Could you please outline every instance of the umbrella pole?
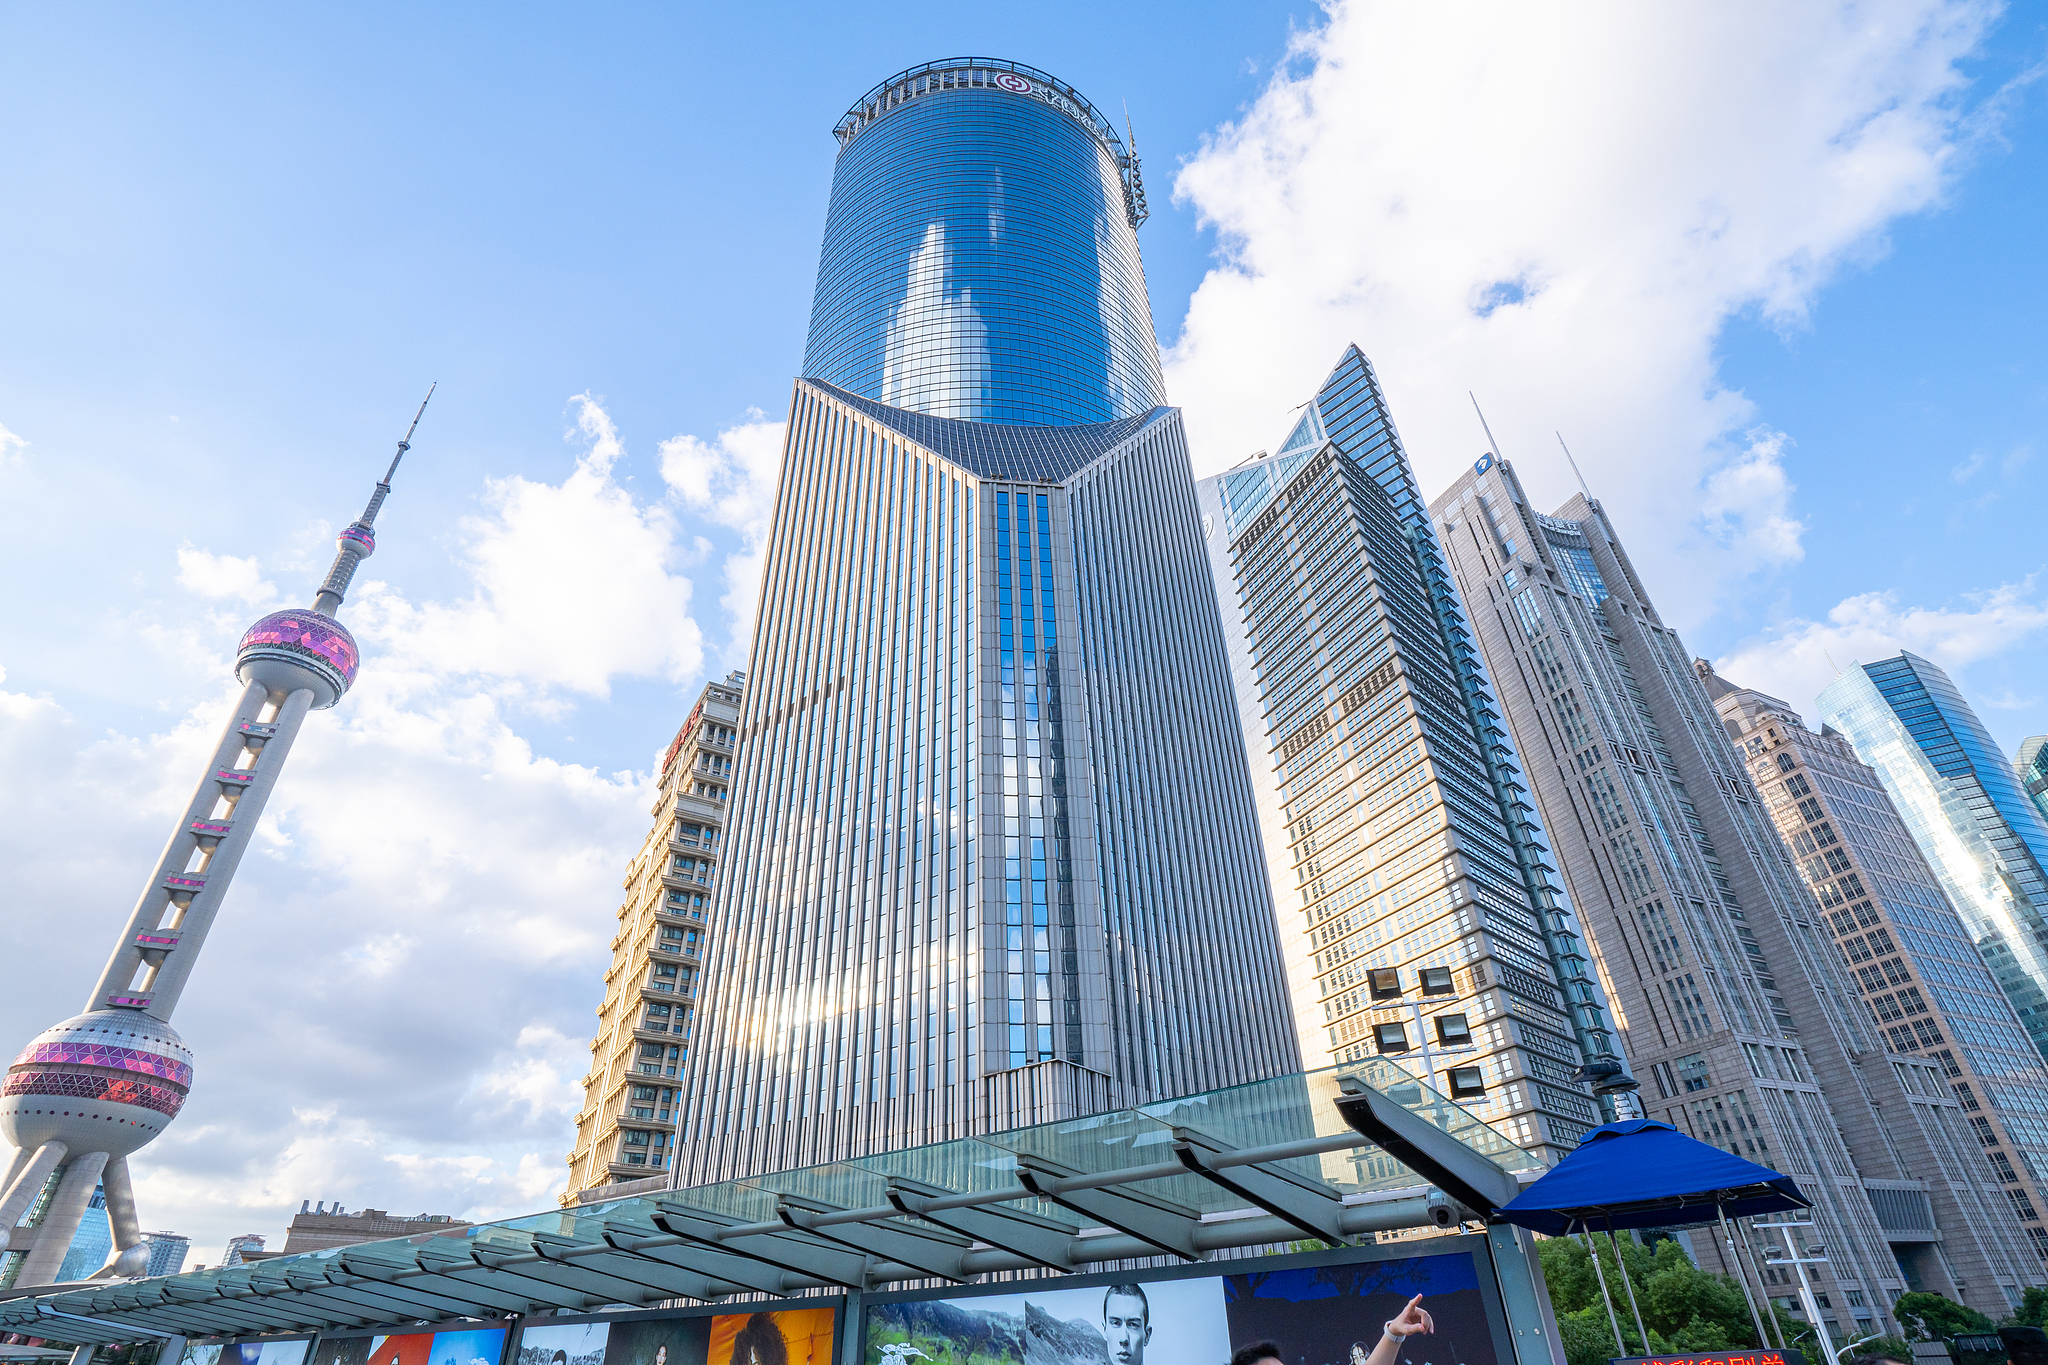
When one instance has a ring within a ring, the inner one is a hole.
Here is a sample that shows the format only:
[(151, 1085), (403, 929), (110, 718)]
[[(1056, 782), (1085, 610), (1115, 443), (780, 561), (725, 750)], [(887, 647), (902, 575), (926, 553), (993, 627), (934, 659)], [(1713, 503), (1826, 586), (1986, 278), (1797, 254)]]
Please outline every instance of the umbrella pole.
[(1722, 1205), (1717, 1201), (1716, 1206), (1717, 1217), (1725, 1237), (1729, 1256), (1756, 1327), (1760, 1350), (1769, 1350), (1770, 1344), (1756, 1300), (1752, 1295), (1747, 1275), (1743, 1269), (1732, 1232)]
[(1589, 1226), (1584, 1219), (1579, 1219), (1581, 1234), (1594, 1268), (1615, 1340), (1618, 1356), (1625, 1357), (1626, 1352), (1614, 1307), (1597, 1253), (1597, 1247), (1591, 1238)]
[(1652, 1354), (1652, 1348), (1648, 1339), (1630, 1277), (1613, 1228), (1610, 1214), (1608, 1221), (1608, 1236), (1615, 1253), (1617, 1261), (1645, 1356)]

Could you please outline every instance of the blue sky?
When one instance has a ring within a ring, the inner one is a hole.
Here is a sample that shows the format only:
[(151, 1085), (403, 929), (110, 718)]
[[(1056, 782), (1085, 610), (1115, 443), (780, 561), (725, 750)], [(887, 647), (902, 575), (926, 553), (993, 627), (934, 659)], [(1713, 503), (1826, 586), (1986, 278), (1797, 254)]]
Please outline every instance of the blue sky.
[(915, 61), (973, 52), (1039, 64), (1134, 121), (1154, 214), (1141, 236), (1168, 375), (1205, 474), (1270, 441), (1350, 340), (1376, 361), (1426, 488), (1438, 489), (1482, 448), (1468, 388), (1539, 499), (1572, 491), (1551, 432), (1563, 430), (1670, 619), (1734, 678), (1805, 706), (1836, 663), (1912, 647), (1950, 666), (2005, 745), (2048, 728), (2048, 554), (2033, 527), (2048, 450), (2048, 86), (2039, 13), (1950, 0), (1881, 0), (1849, 6), (1415, 8), (1386, 5), (721, 7), (8, 10), (0, 36), (0, 487), (10, 531), (0, 549), (0, 828), (15, 875), (2, 913), (17, 952), (48, 955), (42, 979), (0, 1001), (0, 1038), (23, 1039), (77, 1008), (219, 722), (237, 633), (268, 605), (305, 599), (428, 382), (441, 385), (380, 525), (380, 548), (344, 614), (365, 645), (364, 681), (340, 710), (314, 718), (177, 1021), (201, 1057), (192, 1106), (138, 1164), (145, 1221), (195, 1234), (202, 1261), (232, 1232), (275, 1232), (302, 1197), (481, 1216), (539, 1207), (559, 1178), (623, 867), (646, 829), (646, 774), (705, 676), (738, 665), (782, 412), (800, 355), (840, 113), (871, 85)]

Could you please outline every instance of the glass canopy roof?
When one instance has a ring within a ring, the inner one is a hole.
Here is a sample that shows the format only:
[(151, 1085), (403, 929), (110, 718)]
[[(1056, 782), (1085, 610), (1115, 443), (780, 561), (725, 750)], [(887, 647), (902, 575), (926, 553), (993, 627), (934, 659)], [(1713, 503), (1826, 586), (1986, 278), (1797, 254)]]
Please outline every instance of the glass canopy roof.
[(1389, 1060), (1372, 1060), (1071, 1120), (798, 1170), (153, 1279), (80, 1284), (0, 1301), (0, 1329), (71, 1343), (314, 1330), (697, 1300), (871, 1288), (906, 1280), (966, 1281), (991, 1272), (1039, 1269), (1059, 1272), (1164, 1252), (1192, 1262), (1215, 1250), (1315, 1237), (1339, 1245), (1384, 1230), (1485, 1218), (1536, 1171), (1537, 1159)]

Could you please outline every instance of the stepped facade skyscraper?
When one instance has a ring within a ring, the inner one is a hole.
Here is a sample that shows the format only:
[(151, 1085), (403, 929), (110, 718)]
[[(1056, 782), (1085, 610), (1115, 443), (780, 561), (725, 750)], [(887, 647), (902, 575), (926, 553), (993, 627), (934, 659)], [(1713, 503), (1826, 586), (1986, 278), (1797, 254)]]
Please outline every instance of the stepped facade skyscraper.
[[(1352, 346), (1300, 413), (1282, 444), (1198, 485), (1282, 930), (1300, 1047), (1312, 1067), (1387, 1054), (1523, 1145), (1556, 1159), (1602, 1119), (1633, 1116), (1632, 1078), (1539, 828), (1402, 444), (1370, 361)], [(1610, 1098), (1605, 1114), (1584, 1086)]]
[(1823, 721), (1846, 736), (1861, 760), (1875, 770), (2036, 1048), (2048, 1057), (2048, 828), (2015, 771), (1947, 674), (1931, 661), (1905, 651), (1896, 657), (1843, 670), (1815, 701)]
[(682, 1184), (747, 1175), (1109, 1109), (1297, 1070), (1299, 1060), (1179, 411), (1164, 406), (1135, 233), (1145, 209), (1138, 160), (1081, 94), (1046, 73), (1013, 63), (963, 58), (914, 68), (872, 90), (845, 117), (803, 379), (796, 382), (755, 628), (714, 954), (678, 1169)]
[(338, 704), (357, 676), (357, 644), (335, 617), (360, 562), (375, 550), (374, 523), (412, 434), (410, 429), (361, 517), (339, 532), (336, 558), (310, 609), (273, 612), (249, 627), (237, 648), (236, 675), (244, 690), (82, 1013), (44, 1030), (15, 1058), (0, 1089), (0, 1133), (16, 1148), (0, 1185), (0, 1284), (45, 1284), (56, 1274), (96, 1191), (102, 1188), (116, 1256), (100, 1274), (139, 1276), (149, 1268), (151, 1251), (139, 1225), (126, 1156), (153, 1140), (182, 1109), (193, 1078), (192, 1053), (169, 1022), (308, 712)]
[(627, 869), (610, 964), (580, 1110), (568, 1184), (559, 1201), (568, 1206), (667, 1187), (675, 1145), (681, 1081), (697, 1031), (697, 1010), (706, 993), (702, 971), (714, 932), (710, 911), (724, 859), (726, 824), (745, 674), (735, 672), (707, 684), (664, 755), (650, 833)]
[[(1579, 495), (1548, 516), (1535, 512), (1512, 466), (1488, 453), (1431, 503), (1431, 513), (1573, 903), (1586, 930), (1649, 1116), (1789, 1175), (1814, 1199), (1812, 1242), (1826, 1247), (1826, 1263), (1813, 1267), (1836, 1341), (1887, 1328), (1887, 1305), (1907, 1287), (1934, 1290), (2001, 1317), (2038, 1273), (2015, 1229), (1966, 1226), (1997, 1188), (1955, 1148), (1968, 1127), (1937, 1059), (1891, 1052), (1856, 990), (1817, 904), (1677, 633), (1662, 620), (1605, 510)], [(1793, 1292), (1783, 1269), (1731, 1264), (1721, 1238), (1693, 1235), (1694, 1253), (1727, 1274), (1761, 1270), (1771, 1297)]]

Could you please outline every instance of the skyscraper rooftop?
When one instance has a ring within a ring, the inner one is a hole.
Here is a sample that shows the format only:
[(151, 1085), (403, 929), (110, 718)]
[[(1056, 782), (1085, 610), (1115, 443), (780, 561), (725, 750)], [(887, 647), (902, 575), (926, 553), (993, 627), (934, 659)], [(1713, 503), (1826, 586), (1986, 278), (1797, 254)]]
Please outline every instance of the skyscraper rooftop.
[(1135, 229), (1144, 216), (1139, 164), (1109, 123), (1077, 92), (1048, 73), (1010, 61), (962, 57), (924, 64), (884, 81), (853, 107), (835, 130), (840, 144), (802, 373), (860, 397), (936, 416), (1028, 425), (1085, 425), (1141, 415), (1164, 402), (1164, 389)]

